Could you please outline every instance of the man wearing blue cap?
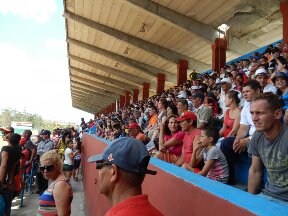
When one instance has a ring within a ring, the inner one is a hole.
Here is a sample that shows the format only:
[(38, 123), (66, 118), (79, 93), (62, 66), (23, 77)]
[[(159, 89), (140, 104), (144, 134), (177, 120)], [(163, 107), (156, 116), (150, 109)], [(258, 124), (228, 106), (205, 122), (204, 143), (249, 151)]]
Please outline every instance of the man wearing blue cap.
[(104, 216), (136, 215), (139, 216), (145, 215), (154, 216), (159, 216), (164, 215), (149, 203), (147, 195), (142, 195), (142, 190), (141, 186), (146, 174), (156, 175), (156, 171), (148, 170), (147, 167), (149, 163), (150, 156), (145, 146), (142, 142), (136, 139), (128, 137), (123, 137), (114, 141), (104, 150), (103, 154), (96, 155), (89, 158), (87, 162), (96, 162), (96, 167), (99, 171), (100, 190), (109, 200), (113, 207)]
[[(40, 134), (43, 139), (44, 140), (40, 142), (37, 149), (37, 157), (39, 160), (41, 156), (46, 152), (53, 149), (54, 147), (53, 141), (50, 138), (51, 132), (48, 130), (43, 130)], [(37, 172), (36, 175), (36, 181), (38, 188), (36, 192), (36, 193), (41, 195), (47, 188), (48, 186), (48, 180), (46, 180), (43, 176), (42, 172)]]

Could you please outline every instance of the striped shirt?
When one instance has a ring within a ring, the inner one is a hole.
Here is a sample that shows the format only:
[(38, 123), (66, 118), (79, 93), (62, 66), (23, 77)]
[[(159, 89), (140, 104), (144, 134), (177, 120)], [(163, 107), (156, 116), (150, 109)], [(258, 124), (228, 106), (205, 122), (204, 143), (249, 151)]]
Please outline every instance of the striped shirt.
[(58, 179), (54, 184), (51, 184), (39, 198), (39, 207), (37, 212), (37, 216), (58, 216), (57, 210), (56, 208), (56, 204), (54, 199), (53, 192), (55, 186), (58, 181), (63, 181), (70, 185), (69, 194), (70, 194), (69, 198), (69, 202), (70, 204), (69, 206), (70, 210), (69, 216), (71, 213), (71, 204), (73, 199), (73, 195), (72, 188), (68, 179), (60, 178), (62, 179)]

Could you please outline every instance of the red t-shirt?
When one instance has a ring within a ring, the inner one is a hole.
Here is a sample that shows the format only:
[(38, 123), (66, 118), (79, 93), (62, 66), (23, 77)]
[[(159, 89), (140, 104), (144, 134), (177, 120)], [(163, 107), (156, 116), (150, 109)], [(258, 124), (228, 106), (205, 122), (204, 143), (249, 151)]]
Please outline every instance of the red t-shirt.
[(194, 129), (189, 135), (186, 131), (186, 133), (183, 140), (184, 150), (184, 161), (182, 162), (187, 163), (189, 163), (191, 159), (193, 150), (193, 142), (196, 135), (200, 134), (201, 130), (199, 129)]
[(119, 203), (110, 209), (105, 215), (106, 216), (163, 216), (162, 212), (161, 214), (155, 207), (154, 208), (148, 200), (148, 196), (146, 195), (140, 195), (136, 196), (130, 197)]

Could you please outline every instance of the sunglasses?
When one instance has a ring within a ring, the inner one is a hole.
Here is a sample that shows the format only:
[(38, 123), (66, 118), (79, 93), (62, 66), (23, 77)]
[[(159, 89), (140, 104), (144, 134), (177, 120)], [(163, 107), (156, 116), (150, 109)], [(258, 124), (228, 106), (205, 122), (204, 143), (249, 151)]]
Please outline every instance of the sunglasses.
[(105, 166), (109, 166), (113, 164), (112, 163), (106, 162), (105, 161), (101, 163), (96, 163), (96, 169), (101, 169)]
[(55, 166), (53, 165), (47, 165), (45, 166), (39, 166), (39, 170), (40, 172), (44, 172), (46, 170), (48, 172), (50, 172), (54, 170)]

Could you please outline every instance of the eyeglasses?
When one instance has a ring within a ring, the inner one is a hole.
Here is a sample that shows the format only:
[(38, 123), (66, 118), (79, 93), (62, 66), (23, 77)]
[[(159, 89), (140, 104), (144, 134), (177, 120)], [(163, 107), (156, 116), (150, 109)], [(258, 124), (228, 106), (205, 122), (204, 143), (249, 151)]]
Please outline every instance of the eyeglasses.
[(106, 162), (105, 161), (101, 163), (96, 163), (96, 169), (101, 169), (105, 166), (109, 166), (113, 164), (112, 163)]
[(55, 166), (53, 165), (47, 165), (45, 166), (39, 166), (39, 170), (40, 172), (44, 172), (46, 170), (48, 172), (50, 172), (54, 170)]

